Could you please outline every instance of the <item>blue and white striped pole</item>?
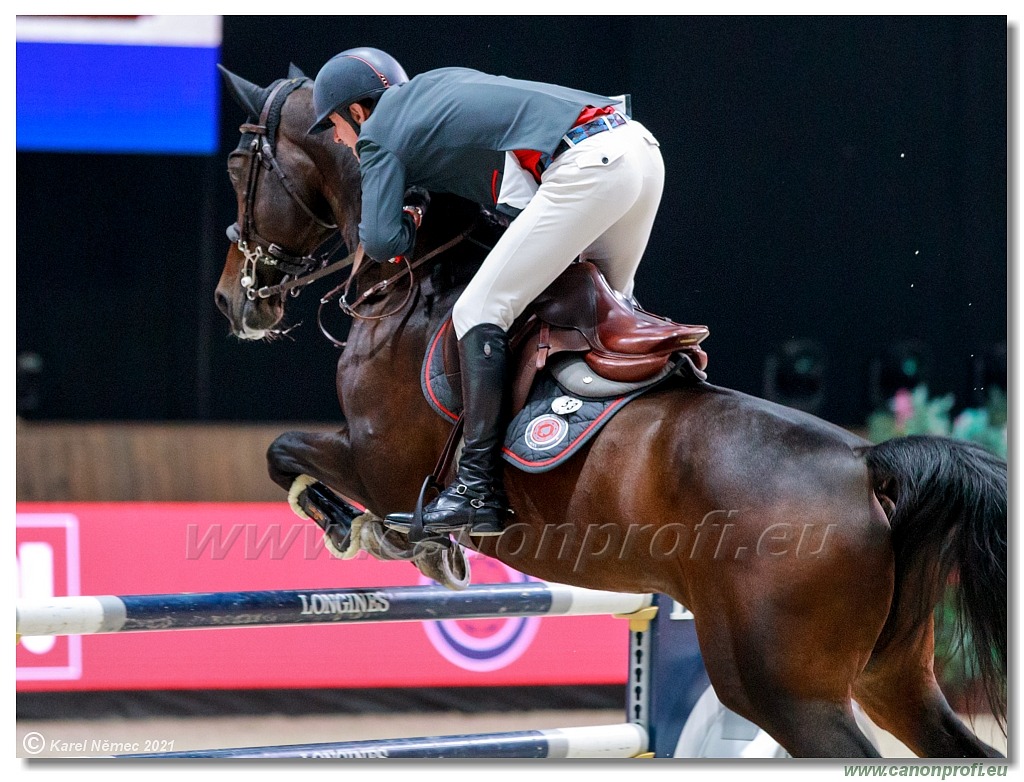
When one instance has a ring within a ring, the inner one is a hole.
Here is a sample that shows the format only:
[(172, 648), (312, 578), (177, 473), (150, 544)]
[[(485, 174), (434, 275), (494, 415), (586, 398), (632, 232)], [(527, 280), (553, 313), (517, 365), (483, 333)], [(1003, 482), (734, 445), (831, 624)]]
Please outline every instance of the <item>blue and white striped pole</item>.
[(199, 750), (165, 753), (116, 756), (123, 758), (334, 758), (343, 759), (388, 758), (631, 758), (647, 751), (647, 733), (640, 725), (624, 724), (558, 729), (447, 736), (428, 738), (410, 738), (283, 746)]
[(19, 599), (16, 604), (18, 636), (70, 635), (180, 629), (439, 620), (523, 616), (630, 614), (652, 605), (653, 595), (597, 591), (541, 582), (511, 584), (478, 585), (456, 593), (441, 586), (205, 593), (125, 596), (56, 597), (44, 600)]

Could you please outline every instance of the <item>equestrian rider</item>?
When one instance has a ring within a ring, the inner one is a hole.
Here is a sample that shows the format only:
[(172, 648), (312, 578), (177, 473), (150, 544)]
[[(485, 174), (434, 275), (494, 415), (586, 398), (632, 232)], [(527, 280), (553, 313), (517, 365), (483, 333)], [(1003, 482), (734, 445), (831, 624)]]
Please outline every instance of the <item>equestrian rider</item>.
[[(664, 167), (656, 139), (640, 124), (619, 113), (620, 100), (554, 85), (490, 75), (466, 68), (446, 68), (425, 72), (410, 79), (395, 58), (378, 49), (366, 47), (343, 51), (327, 62), (316, 77), (312, 96), (317, 119), (310, 134), (334, 127), (334, 142), (349, 145), (359, 159), (362, 181), (362, 207), (359, 237), (367, 256), (381, 261), (411, 254), (426, 202), (421, 196), (410, 203), (405, 193), (411, 188), (453, 193), (516, 216), (455, 303), (452, 318), (459, 345), (464, 409), (464, 445), (455, 481), (424, 509), (424, 528), (435, 533), (456, 532), (468, 526), (472, 535), (499, 535), (508, 512), (501, 476), (501, 451), (507, 408), (508, 330), (516, 319), (578, 256), (596, 263), (614, 289), (628, 298), (632, 295), (635, 273), (648, 241), (663, 189)], [(407, 527), (411, 514), (392, 514), (387, 521)]]

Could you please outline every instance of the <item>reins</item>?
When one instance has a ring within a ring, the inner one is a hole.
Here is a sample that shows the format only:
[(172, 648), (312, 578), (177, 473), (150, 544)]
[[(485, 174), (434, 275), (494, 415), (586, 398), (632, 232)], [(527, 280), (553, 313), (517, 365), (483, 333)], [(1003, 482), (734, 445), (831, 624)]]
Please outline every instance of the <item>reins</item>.
[[(365, 255), (361, 244), (353, 254), (331, 266), (342, 266), (351, 264), (352, 268), (346, 281), (329, 292), (320, 301), (317, 316), (318, 326), (325, 337), (337, 347), (344, 348), (346, 343), (336, 339), (324, 326), (322, 316), (324, 306), (338, 297), (340, 309), (346, 314), (355, 319), (369, 321), (378, 321), (393, 316), (405, 308), (409, 301), (415, 288), (414, 272), (421, 267), (438, 256), (450, 250), (468, 238), (477, 225), (475, 219), (472, 224), (455, 237), (411, 262), (407, 258), (403, 258), (404, 270), (376, 283), (361, 294), (352, 303), (348, 301), (349, 292), (360, 272)], [(355, 309), (372, 298), (385, 294), (394, 283), (405, 277), (409, 277), (409, 287), (400, 304), (387, 312), (375, 315), (362, 315)]]

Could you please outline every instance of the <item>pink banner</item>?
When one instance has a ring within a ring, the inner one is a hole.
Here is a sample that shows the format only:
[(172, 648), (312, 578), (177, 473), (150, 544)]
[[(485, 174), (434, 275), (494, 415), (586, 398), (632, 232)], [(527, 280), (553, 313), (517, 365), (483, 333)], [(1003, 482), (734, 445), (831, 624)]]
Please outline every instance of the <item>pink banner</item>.
[[(625, 683), (628, 637), (626, 622), (609, 617), (512, 618), (502, 619), (174, 631), (48, 638), (22, 638), (17, 649), (17, 687), (19, 691), (140, 689), (485, 686)], [(19, 503), (17, 507), (17, 579), (20, 596), (114, 595), (344, 587), (400, 586), (430, 583), (409, 563), (377, 561), (367, 556), (345, 561), (333, 559), (323, 547), (319, 528), (295, 518), (285, 504), (229, 504)], [(490, 558), (471, 556), (473, 584), (525, 581), (527, 577)]]

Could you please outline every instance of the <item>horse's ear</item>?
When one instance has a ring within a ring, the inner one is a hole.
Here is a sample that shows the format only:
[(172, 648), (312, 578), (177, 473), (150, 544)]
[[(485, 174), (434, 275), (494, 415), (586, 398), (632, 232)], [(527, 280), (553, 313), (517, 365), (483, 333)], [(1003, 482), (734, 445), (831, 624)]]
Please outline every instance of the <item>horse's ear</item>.
[(297, 66), (293, 63), (290, 63), (287, 78), (292, 79), (298, 79), (307, 78), (303, 71)]
[(218, 63), (218, 67), (223, 77), (229, 93), (236, 102), (251, 116), (259, 116), (263, 105), (265, 94), (265, 89), (234, 74)]

